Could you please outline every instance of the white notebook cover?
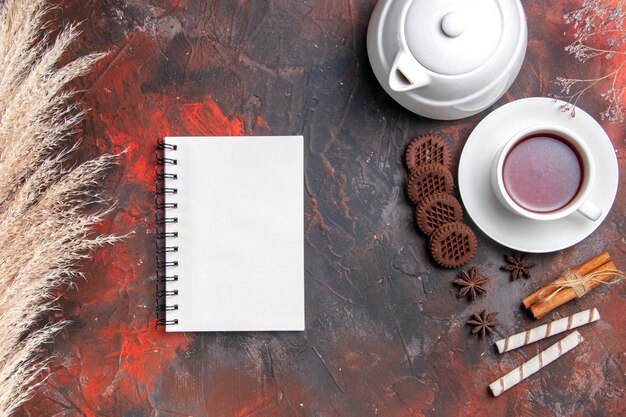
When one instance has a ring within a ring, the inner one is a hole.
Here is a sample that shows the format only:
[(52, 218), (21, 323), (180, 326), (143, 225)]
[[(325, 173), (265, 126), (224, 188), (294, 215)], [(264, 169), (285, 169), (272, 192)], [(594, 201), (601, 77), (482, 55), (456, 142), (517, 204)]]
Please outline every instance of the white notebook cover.
[(278, 137), (165, 137), (164, 143), (176, 145), (176, 150), (165, 150), (165, 157), (175, 159), (177, 165), (165, 165), (165, 172), (176, 174), (178, 179), (165, 179), (165, 187), (177, 188), (177, 194), (166, 195), (166, 202), (175, 202), (179, 207), (165, 211), (166, 217), (178, 217), (177, 223), (167, 225), (166, 231), (178, 231), (178, 238), (167, 238), (166, 246), (177, 246), (179, 251), (167, 254), (166, 261), (178, 261), (178, 266), (168, 267), (167, 275), (178, 274), (178, 282), (167, 282), (167, 290), (178, 290), (178, 295), (167, 296), (167, 305), (178, 304), (178, 309), (166, 313), (167, 320), (178, 320), (177, 324), (165, 326), (167, 331), (304, 331), (304, 215), (303, 192), (303, 136), (283, 136)]

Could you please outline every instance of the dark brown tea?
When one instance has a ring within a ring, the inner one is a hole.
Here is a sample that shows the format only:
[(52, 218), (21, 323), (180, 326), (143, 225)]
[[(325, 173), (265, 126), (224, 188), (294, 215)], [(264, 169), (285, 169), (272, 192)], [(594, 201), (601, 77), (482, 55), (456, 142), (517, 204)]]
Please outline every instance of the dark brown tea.
[(568, 205), (574, 198), (580, 189), (583, 177), (583, 166), (580, 156), (575, 148), (565, 139), (557, 135), (546, 133), (537, 133), (524, 138), (510, 150), (504, 162), (502, 175), (505, 187), (509, 195), (519, 206), (533, 212), (546, 213), (558, 210)]

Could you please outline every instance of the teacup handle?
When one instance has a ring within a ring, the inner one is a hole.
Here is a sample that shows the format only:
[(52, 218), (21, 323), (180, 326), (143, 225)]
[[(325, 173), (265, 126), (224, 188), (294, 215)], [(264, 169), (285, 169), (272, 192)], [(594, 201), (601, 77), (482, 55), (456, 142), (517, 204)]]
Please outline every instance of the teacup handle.
[(602, 210), (595, 205), (589, 201), (586, 201), (576, 210), (588, 219), (592, 221), (596, 221), (602, 214)]

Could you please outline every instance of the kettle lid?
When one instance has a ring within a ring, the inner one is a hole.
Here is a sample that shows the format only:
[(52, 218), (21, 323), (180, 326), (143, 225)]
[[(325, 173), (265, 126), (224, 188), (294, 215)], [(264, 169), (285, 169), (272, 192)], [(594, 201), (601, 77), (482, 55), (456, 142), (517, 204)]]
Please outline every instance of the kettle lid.
[(478, 68), (493, 56), (501, 40), (504, 24), (504, 18), (499, 0), (413, 0), (409, 6), (404, 23), (404, 34), (408, 48), (420, 64), (436, 73), (444, 75), (459, 75), (468, 73)]

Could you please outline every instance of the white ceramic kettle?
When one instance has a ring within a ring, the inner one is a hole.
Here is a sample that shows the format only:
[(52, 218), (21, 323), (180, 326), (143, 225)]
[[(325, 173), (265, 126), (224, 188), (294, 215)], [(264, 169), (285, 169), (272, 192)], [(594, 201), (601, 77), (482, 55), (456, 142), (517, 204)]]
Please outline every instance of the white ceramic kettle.
[(370, 62), (377, 79), (392, 98), (411, 111), (426, 117), (443, 120), (461, 119), (480, 112), (495, 102), (507, 91), (519, 72), (525, 55), (527, 43), (527, 25), (522, 5), (519, 0), (380, 0), (373, 11), (368, 28), (367, 46)]

